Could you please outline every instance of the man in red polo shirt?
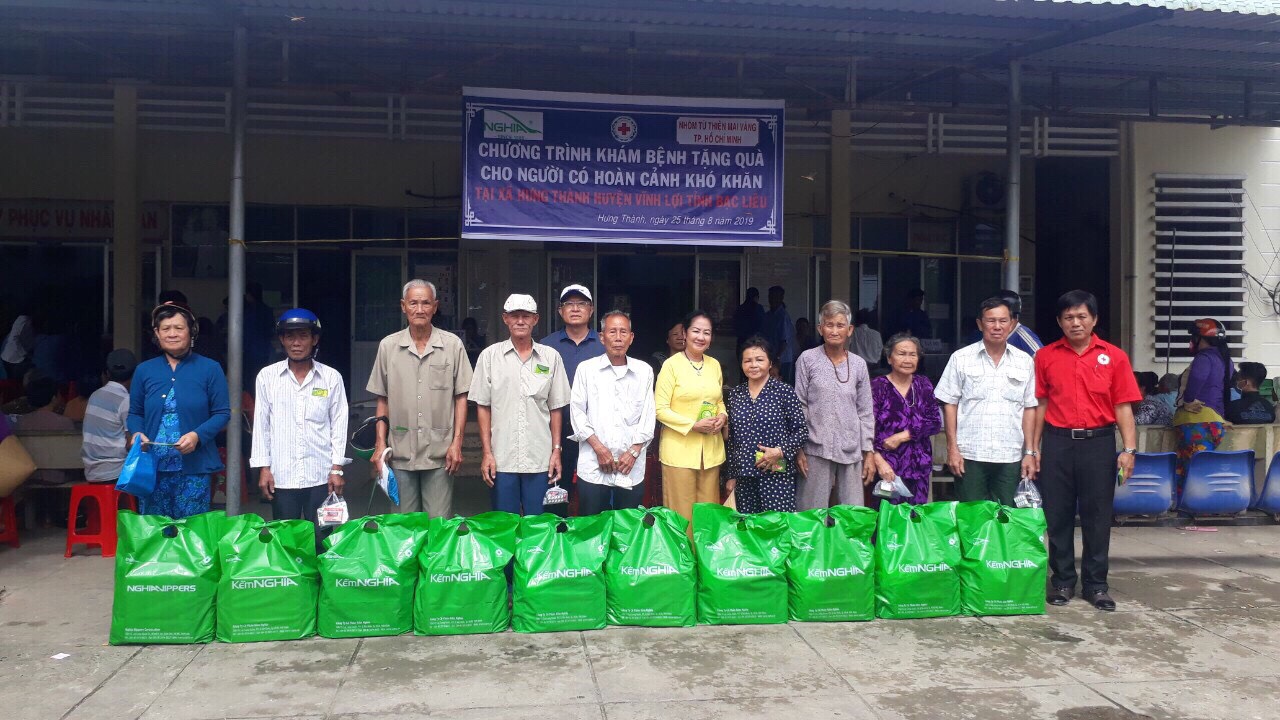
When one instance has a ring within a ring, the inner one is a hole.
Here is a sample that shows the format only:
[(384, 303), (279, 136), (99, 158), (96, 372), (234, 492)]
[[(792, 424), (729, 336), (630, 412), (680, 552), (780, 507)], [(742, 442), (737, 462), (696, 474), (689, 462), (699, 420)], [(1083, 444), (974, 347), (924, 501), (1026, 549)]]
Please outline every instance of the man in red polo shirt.
[[(1052, 605), (1066, 605), (1074, 594), (1077, 577), (1075, 562), (1074, 531), (1077, 502), (1082, 526), (1081, 584), (1083, 598), (1100, 610), (1114, 611), (1116, 602), (1109, 596), (1107, 580), (1111, 523), (1116, 482), (1132, 474), (1137, 438), (1132, 406), (1143, 399), (1124, 351), (1092, 334), (1098, 318), (1097, 299), (1087, 291), (1073, 290), (1061, 296), (1057, 301), (1058, 323), (1065, 337), (1044, 347), (1035, 357), (1036, 395), (1039, 399), (1034, 442), (1029, 447), (1042, 449), (1038, 474), (1048, 526), (1049, 556), (1052, 588), (1046, 599)], [(1123, 440), (1123, 450), (1117, 457), (1115, 443), (1117, 427)]]

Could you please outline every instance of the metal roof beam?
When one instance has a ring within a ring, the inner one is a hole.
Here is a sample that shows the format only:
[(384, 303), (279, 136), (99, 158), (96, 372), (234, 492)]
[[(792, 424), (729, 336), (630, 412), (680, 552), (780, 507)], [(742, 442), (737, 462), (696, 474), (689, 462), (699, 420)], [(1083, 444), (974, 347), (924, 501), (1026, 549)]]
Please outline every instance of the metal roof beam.
[(1145, 7), (1109, 20), (1081, 25), (1015, 46), (997, 51), (975, 59), (974, 64), (981, 64), (1003, 66), (1015, 59), (1022, 60), (1037, 54), (1142, 25), (1172, 17), (1173, 10)]
[[(963, 68), (973, 68), (985, 66), (1007, 66), (1011, 60), (1024, 59), (1043, 52), (1171, 17), (1174, 13), (1168, 9), (1143, 8), (1106, 21), (1086, 24), (1048, 35), (1011, 47), (976, 56), (956, 65)], [(885, 95), (908, 89), (918, 84), (949, 73), (953, 66), (947, 66), (905, 79), (870, 93), (865, 98), (859, 98), (860, 103)]]

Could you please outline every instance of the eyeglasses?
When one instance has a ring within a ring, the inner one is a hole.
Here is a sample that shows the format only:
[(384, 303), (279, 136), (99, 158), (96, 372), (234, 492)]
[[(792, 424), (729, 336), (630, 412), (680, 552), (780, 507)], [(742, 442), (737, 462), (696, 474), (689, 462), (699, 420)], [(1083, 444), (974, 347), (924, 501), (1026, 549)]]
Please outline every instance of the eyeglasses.
[(562, 308), (573, 310), (579, 310), (588, 308), (592, 305), (590, 302), (582, 301), (570, 301), (561, 303)]

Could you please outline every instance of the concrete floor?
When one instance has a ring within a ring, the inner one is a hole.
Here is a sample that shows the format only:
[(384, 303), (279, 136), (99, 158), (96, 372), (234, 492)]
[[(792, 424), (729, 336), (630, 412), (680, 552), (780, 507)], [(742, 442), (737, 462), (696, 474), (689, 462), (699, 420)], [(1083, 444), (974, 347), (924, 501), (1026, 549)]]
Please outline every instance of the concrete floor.
[[(1274, 718), (1280, 698), (1280, 526), (1225, 528), (1211, 534), (1171, 528), (1116, 528), (1113, 539), (1112, 582), (1120, 611), (1106, 615), (1077, 600), (1042, 617), (977, 618), (678, 629), (611, 628), (598, 632), (441, 638), (397, 637), (235, 645), (107, 647), (114, 563), (91, 554), (62, 559), (63, 536), (54, 530), (27, 535), (21, 550), (0, 549), (0, 707), (8, 720), (140, 718), (174, 720), (221, 718), (511, 718), (706, 719), (735, 718), (1053, 718), (1059, 720), (1108, 720), (1126, 718)], [(483, 495), (470, 490), (459, 499), (463, 508), (482, 504)]]

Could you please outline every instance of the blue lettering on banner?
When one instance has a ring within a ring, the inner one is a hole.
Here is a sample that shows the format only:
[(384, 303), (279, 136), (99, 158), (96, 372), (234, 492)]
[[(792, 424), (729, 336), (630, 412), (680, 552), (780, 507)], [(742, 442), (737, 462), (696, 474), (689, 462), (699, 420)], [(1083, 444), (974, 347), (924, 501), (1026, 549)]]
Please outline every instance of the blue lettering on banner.
[(711, 99), (637, 97), (476, 88), (464, 88), (464, 149), (462, 237), (473, 239), (763, 246), (782, 246), (784, 102), (777, 100)]

